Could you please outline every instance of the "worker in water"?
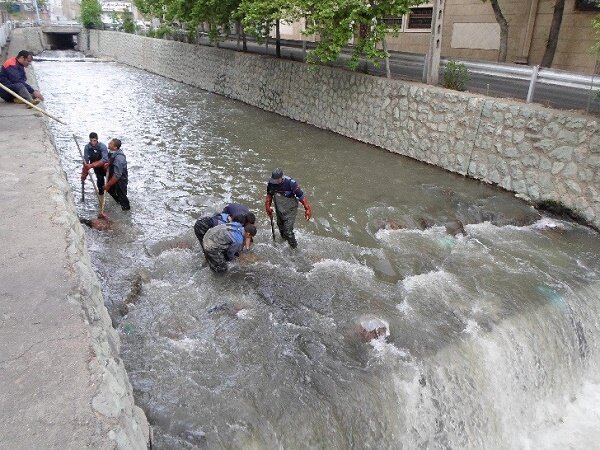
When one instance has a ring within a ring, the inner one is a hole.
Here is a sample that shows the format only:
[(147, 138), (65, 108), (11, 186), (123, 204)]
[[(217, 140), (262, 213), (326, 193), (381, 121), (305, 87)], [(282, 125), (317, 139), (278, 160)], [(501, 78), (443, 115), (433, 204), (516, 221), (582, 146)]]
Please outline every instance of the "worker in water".
[(209, 229), (218, 225), (230, 222), (238, 222), (243, 225), (250, 224), (255, 224), (255, 215), (246, 206), (235, 203), (231, 203), (226, 205), (222, 212), (207, 216), (202, 217), (196, 221), (194, 228), (194, 232), (200, 243), (202, 246), (204, 236)]
[(250, 210), (247, 206), (237, 203), (230, 203), (223, 208), (223, 213), (229, 214), (232, 219), (240, 219), (239, 222), (245, 225), (246, 223), (255, 224), (256, 219), (254, 214)]
[(203, 249), (205, 257), (211, 270), (217, 273), (223, 273), (227, 271), (227, 261), (233, 261), (244, 250), (249, 250), (252, 244), (253, 238), (256, 234), (256, 227), (252, 224), (246, 224), (245, 226), (238, 222), (230, 222), (215, 226), (209, 229), (204, 236), (203, 243)]
[(194, 230), (195, 234), (199, 241), (203, 248), (203, 240), (207, 232), (215, 226), (225, 224), (230, 222), (230, 215), (224, 212), (211, 215), (200, 217), (195, 223), (194, 226)]
[(108, 167), (108, 179), (104, 188), (114, 199), (121, 207), (125, 211), (130, 210), (130, 203), (127, 196), (128, 177), (127, 162), (126, 157), (121, 148), (121, 141), (118, 139), (113, 139), (108, 143), (108, 148), (110, 152), (108, 164), (105, 164), (105, 171)]
[(312, 216), (312, 210), (307, 198), (297, 182), (293, 179), (284, 175), (282, 169), (278, 168), (272, 172), (271, 178), (268, 182), (265, 203), (265, 210), (267, 215), (272, 218), (273, 212), (272, 204), (274, 200), (276, 213), (277, 225), (282, 238), (288, 242), (291, 248), (296, 248), (297, 244), (294, 233), (294, 223), (296, 218), (299, 202), (303, 204), (305, 217), (308, 221)]
[(104, 195), (104, 189), (106, 172), (104, 168), (105, 164), (109, 162), (108, 150), (105, 144), (99, 142), (97, 133), (93, 132), (89, 134), (89, 142), (84, 149), (84, 162), (81, 176), (81, 180), (84, 181), (87, 177), (89, 170), (93, 169), (97, 180), (97, 187), (100, 195)]
[[(21, 50), (16, 56), (5, 61), (0, 69), (0, 84), (18, 94), (19, 96), (35, 105), (44, 100), (43, 95), (28, 84), (25, 70), (33, 60), (33, 55), (29, 52), (25, 50)], [(0, 97), (7, 102), (23, 103), (21, 100), (3, 89), (0, 89)]]

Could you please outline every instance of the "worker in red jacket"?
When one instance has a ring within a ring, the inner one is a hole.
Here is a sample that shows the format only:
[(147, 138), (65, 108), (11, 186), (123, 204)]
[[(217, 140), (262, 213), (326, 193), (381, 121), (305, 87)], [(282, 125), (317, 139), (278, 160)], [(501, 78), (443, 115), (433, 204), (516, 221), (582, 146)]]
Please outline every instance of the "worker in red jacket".
[[(29, 52), (25, 50), (21, 50), (16, 57), (8, 59), (4, 63), (0, 69), (0, 84), (13, 91), (23, 98), (35, 104), (45, 99), (40, 92), (32, 88), (27, 82), (25, 68), (28, 67), (33, 59), (33, 55)], [(3, 89), (0, 89), (0, 97), (7, 102), (11, 102), (22, 103), (19, 99)]]

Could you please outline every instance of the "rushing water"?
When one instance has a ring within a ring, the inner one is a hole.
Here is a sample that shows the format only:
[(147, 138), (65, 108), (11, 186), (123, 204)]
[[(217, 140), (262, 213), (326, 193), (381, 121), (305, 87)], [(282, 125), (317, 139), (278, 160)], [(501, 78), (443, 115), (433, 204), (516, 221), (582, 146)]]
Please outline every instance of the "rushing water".
[[(117, 228), (109, 232), (87, 231), (88, 245), (113, 320), (121, 335), (123, 355), (138, 402), (154, 427), (154, 448), (543, 448), (586, 447), (600, 440), (599, 384), (600, 354), (600, 242), (596, 233), (579, 225), (544, 217), (514, 196), (477, 182), (133, 68), (107, 62), (68, 62), (34, 63), (47, 110), (67, 122), (69, 126), (51, 125), (63, 166), (72, 185), (79, 215), (92, 217), (98, 210), (89, 185), (85, 203), (80, 203), (80, 158), (71, 136), (74, 132), (83, 146), (90, 131), (98, 131), (101, 141), (120, 137), (129, 163), (131, 212), (125, 213), (109, 198), (106, 209)], [(247, 204), (257, 212), (259, 229), (251, 257), (232, 264), (225, 277), (211, 274), (190, 229), (196, 218), (218, 210), (231, 200)], [(313, 205), (314, 220), (297, 219), (298, 250), (272, 240), (270, 226), (262, 210), (265, 184), (272, 169), (279, 166), (301, 183)], [(364, 343), (359, 336), (360, 322), (374, 317), (389, 323), (389, 336)], [(465, 225), (466, 234), (449, 234), (443, 224), (458, 219)]]

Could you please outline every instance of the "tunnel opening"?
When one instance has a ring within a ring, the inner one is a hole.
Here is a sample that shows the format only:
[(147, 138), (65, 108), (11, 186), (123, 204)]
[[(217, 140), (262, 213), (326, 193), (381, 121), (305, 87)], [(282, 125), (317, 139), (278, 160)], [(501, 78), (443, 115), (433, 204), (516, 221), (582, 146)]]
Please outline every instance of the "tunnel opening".
[(46, 33), (46, 40), (47, 48), (54, 50), (68, 50), (75, 49), (77, 44), (77, 35), (73, 34), (59, 33)]

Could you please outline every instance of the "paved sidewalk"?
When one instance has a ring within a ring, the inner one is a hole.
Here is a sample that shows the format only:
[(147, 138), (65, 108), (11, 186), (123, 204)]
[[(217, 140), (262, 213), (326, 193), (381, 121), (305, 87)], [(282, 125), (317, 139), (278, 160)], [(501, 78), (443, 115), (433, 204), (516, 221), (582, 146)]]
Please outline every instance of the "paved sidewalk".
[(143, 412), (134, 406), (130, 386), (118, 353), (118, 337), (110, 325), (97, 280), (91, 268), (81, 227), (78, 223), (69, 186), (60, 165), (42, 115), (19, 105), (0, 102), (0, 429), (0, 449), (93, 448), (145, 448), (148, 431)]

